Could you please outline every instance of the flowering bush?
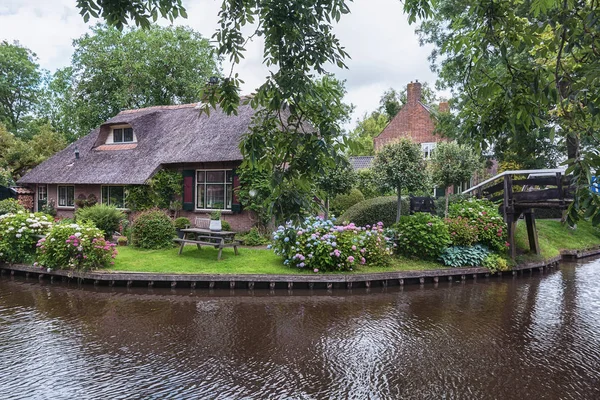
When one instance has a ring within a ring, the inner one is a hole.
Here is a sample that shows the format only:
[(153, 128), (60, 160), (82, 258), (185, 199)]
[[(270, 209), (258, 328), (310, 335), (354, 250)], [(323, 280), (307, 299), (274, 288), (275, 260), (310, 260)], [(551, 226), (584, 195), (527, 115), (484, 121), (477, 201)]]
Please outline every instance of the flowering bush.
[(32, 258), (35, 252), (35, 244), (39, 238), (35, 235), (43, 235), (47, 233), (52, 225), (53, 218), (40, 213), (29, 213), (20, 211), (15, 214), (10, 213), (8, 214), (0, 215), (0, 262), (16, 263), (28, 261)]
[(478, 231), (476, 226), (472, 225), (468, 219), (459, 216), (455, 218), (448, 218), (444, 220), (448, 228), (451, 240), (453, 245), (460, 246), (469, 246), (477, 242), (478, 238)]
[(352, 270), (355, 265), (386, 265), (392, 252), (392, 243), (384, 235), (382, 222), (372, 227), (358, 227), (352, 224), (337, 227), (332, 220), (324, 220), (312, 217), (305, 220), (301, 226), (293, 226), (290, 222), (285, 226), (281, 226), (273, 234), (274, 245), (273, 246), (275, 253), (285, 258), (284, 265), (311, 269), (315, 272), (324, 271), (345, 271)]
[(50, 231), (46, 237), (38, 241), (37, 260), (35, 264), (46, 268), (87, 270), (107, 267), (113, 263), (112, 259), (116, 257), (117, 251), (114, 244), (105, 240), (102, 231), (91, 224), (63, 224), (56, 224)]
[(447, 227), (443, 220), (428, 213), (416, 213), (410, 216), (405, 216), (401, 217), (400, 222), (394, 226), (397, 233), (398, 251), (405, 255), (427, 259), (436, 259), (451, 242)]
[(507, 245), (507, 226), (500, 215), (496, 206), (492, 203), (486, 200), (474, 199), (470, 199), (452, 204), (449, 208), (449, 216), (453, 218), (461, 217), (467, 219), (470, 225), (477, 227), (478, 242), (487, 246), (492, 250), (499, 251), (506, 249)]

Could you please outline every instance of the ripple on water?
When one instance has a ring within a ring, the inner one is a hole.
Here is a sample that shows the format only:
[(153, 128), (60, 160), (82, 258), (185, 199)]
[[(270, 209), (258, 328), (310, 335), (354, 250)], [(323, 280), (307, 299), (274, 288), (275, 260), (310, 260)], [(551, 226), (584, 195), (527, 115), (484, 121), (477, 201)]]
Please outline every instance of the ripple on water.
[(518, 399), (526, 398), (569, 399), (600, 398), (600, 261), (590, 261), (580, 265), (565, 265), (555, 272), (516, 279), (492, 279), (475, 283), (394, 289), (366, 295), (338, 293), (307, 296), (300, 290), (292, 296), (255, 292), (253, 296), (230, 296), (225, 292), (180, 294), (154, 289), (152, 296), (144, 290), (97, 289), (44, 285), (0, 278), (0, 399), (194, 399), (198, 398), (227, 399), (254, 398), (260, 399), (405, 398)]

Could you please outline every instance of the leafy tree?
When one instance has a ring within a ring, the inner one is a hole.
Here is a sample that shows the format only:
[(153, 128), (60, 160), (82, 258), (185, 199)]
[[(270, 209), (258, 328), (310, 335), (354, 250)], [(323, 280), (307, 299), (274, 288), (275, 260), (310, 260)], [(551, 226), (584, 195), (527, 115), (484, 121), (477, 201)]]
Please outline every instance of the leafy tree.
[(404, 138), (395, 143), (385, 146), (375, 157), (373, 164), (374, 173), (381, 182), (383, 186), (396, 191), (398, 199), (397, 204), (397, 223), (401, 215), (401, 195), (403, 190), (410, 192), (423, 189), (427, 181), (427, 174), (422, 152), (420, 146)]
[(352, 166), (346, 161), (326, 170), (325, 174), (320, 177), (317, 182), (318, 188), (325, 194), (325, 219), (329, 219), (330, 200), (336, 196), (336, 195), (349, 193), (356, 182), (357, 178)]
[(440, 81), (454, 92), (458, 100), (457, 108), (463, 135), (484, 147), (504, 137), (515, 138), (527, 135), (529, 143), (534, 143), (531, 135), (553, 144), (557, 134), (566, 150), (566, 155), (577, 186), (577, 199), (569, 209), (569, 220), (572, 224), (578, 219), (580, 210), (587, 210), (585, 217), (593, 217), (592, 222), (600, 223), (600, 197), (590, 192), (591, 179), (600, 167), (600, 158), (597, 154), (597, 132), (600, 127), (600, 81), (596, 80), (600, 64), (600, 19), (596, 18), (600, 10), (600, 3), (587, 1), (570, 1), (558, 2), (547, 0), (524, 2), (514, 0), (501, 2), (444, 0), (435, 3), (435, 10), (430, 19), (421, 25), (422, 42), (435, 45), (432, 55), (433, 66), (439, 70)]
[(11, 131), (18, 135), (23, 125), (25, 117), (29, 116), (34, 109), (37, 103), (37, 98), (41, 81), (41, 74), (35, 53), (20, 45), (16, 42), (12, 44), (4, 41), (0, 43), (0, 123), (2, 123)]
[(374, 147), (373, 138), (380, 134), (388, 123), (388, 118), (383, 114), (378, 112), (374, 112), (369, 115), (364, 114), (361, 120), (358, 120), (355, 128), (350, 133), (350, 139), (354, 142), (354, 146), (348, 149), (347, 153), (351, 156), (365, 156), (374, 155)]
[(114, 28), (98, 25), (91, 32), (74, 41), (74, 52), (71, 66), (57, 71), (48, 86), (48, 99), (45, 111), (55, 127), (69, 132), (71, 139), (81, 136), (124, 109), (197, 102), (201, 89), (210, 77), (219, 75), (219, 63), (208, 41), (190, 28), (153, 26), (147, 29), (133, 29), (122, 32)]
[(2, 167), (0, 167), (0, 186), (11, 187), (14, 183), (14, 181), (12, 177), (11, 171), (6, 168)]
[(479, 159), (470, 147), (453, 142), (439, 142), (432, 155), (430, 164), (431, 172), (434, 184), (445, 187), (446, 188), (445, 195), (445, 215), (447, 218), (449, 193), (448, 188), (454, 185), (458, 185), (470, 179), (479, 166)]

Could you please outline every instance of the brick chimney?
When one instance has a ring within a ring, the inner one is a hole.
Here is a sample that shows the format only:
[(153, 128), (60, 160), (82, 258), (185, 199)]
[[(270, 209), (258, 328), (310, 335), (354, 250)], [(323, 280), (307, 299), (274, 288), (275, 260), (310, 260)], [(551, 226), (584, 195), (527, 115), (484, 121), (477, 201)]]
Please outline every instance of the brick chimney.
[(442, 113), (446, 113), (450, 112), (449, 103), (445, 101), (439, 103), (439, 112)]
[(412, 82), (408, 84), (407, 89), (407, 104), (415, 104), (420, 101), (421, 101), (421, 90), (422, 86), (417, 79), (415, 83)]

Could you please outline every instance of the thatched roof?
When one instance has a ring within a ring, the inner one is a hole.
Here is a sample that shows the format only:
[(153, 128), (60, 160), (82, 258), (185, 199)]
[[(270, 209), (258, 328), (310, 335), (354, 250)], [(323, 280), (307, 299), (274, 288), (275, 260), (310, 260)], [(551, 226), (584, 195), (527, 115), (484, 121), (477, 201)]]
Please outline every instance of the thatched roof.
[[(210, 115), (200, 114), (195, 104), (151, 107), (143, 109), (123, 111), (87, 135), (33, 169), (19, 180), (19, 184), (39, 183), (62, 184), (144, 184), (162, 164), (236, 161), (243, 160), (238, 145), (242, 135), (247, 132), (254, 110), (248, 105), (239, 105), (238, 115), (228, 116), (220, 110), (211, 110)], [(137, 146), (126, 145), (117, 150), (106, 150), (105, 142), (110, 130), (110, 126), (125, 123), (131, 125), (137, 138)], [(80, 156), (77, 160), (74, 153), (76, 147), (79, 151)]]

